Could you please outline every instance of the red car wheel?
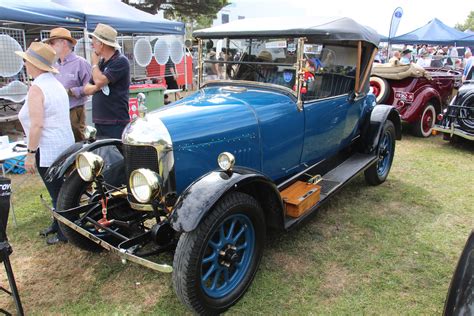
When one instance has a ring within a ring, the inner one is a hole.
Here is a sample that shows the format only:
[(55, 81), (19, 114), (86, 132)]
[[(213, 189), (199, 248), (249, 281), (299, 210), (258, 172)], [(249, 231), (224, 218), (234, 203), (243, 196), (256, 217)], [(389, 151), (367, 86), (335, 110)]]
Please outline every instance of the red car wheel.
[(420, 121), (418, 121), (415, 127), (415, 135), (421, 137), (429, 137), (431, 134), (433, 126), (435, 122), (436, 115), (436, 111), (433, 105), (429, 103), (428, 103), (423, 111)]

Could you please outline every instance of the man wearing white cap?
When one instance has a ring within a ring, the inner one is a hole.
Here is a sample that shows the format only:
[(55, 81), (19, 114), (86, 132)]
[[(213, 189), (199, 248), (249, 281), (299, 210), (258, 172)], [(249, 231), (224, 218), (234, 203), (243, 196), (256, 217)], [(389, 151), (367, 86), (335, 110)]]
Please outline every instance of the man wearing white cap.
[(93, 95), (92, 102), (92, 118), (97, 130), (97, 136), (101, 137), (120, 138), (126, 124), (130, 121), (128, 108), (130, 77), (130, 67), (128, 59), (119, 51), (120, 46), (116, 41), (117, 31), (110, 26), (99, 23), (92, 34), (92, 42), (93, 52), (91, 56), (92, 72), (92, 80), (84, 89), (85, 93)]

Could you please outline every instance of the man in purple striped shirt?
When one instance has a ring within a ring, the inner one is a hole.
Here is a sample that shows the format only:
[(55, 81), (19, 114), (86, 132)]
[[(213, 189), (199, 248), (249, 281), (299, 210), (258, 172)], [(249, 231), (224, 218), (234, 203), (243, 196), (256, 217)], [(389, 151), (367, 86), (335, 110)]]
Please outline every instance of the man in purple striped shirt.
[(65, 88), (69, 96), (70, 114), (71, 125), (76, 142), (84, 140), (83, 132), (85, 127), (85, 104), (88, 98), (84, 93), (84, 87), (89, 81), (91, 77), (91, 65), (83, 58), (74, 54), (73, 49), (77, 42), (71, 35), (70, 31), (64, 28), (56, 28), (51, 30), (50, 37), (45, 42), (51, 45), (56, 52), (59, 58), (54, 67), (58, 69), (60, 73), (55, 76), (62, 84)]

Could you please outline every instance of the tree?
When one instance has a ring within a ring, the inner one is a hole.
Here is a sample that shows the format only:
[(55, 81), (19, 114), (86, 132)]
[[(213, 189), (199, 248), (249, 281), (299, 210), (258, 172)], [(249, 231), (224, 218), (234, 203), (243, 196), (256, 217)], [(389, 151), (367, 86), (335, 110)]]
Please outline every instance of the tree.
[(140, 3), (129, 3), (129, 0), (122, 0), (122, 1), (148, 13), (156, 14), (158, 10), (164, 10), (164, 14), (166, 18), (175, 19), (181, 19), (187, 21), (199, 21), (199, 24), (206, 22), (204, 26), (210, 26), (209, 19), (212, 24), (212, 19), (215, 18), (217, 12), (230, 3), (228, 0), (146, 0)]
[(474, 11), (471, 11), (466, 20), (463, 24), (458, 23), (455, 27), (456, 28), (462, 31), (469, 30), (474, 31)]

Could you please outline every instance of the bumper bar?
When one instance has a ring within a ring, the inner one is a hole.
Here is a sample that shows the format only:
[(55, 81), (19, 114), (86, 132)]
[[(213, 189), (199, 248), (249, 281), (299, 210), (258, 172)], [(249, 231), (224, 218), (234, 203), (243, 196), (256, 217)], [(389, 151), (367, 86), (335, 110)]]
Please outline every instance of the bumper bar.
[(456, 128), (452, 125), (451, 124), (451, 128), (445, 127), (439, 125), (435, 125), (433, 128), (433, 130), (440, 132), (450, 134), (452, 137), (452, 135), (456, 135), (464, 138), (470, 140), (474, 140), (474, 135), (466, 132), (462, 130)]
[(117, 248), (103, 240), (92, 234), (86, 230), (75, 224), (63, 216), (58, 213), (53, 211), (52, 213), (55, 218), (59, 221), (83, 236), (89, 239), (102, 247), (107, 250), (117, 255), (121, 258), (124, 263), (128, 260), (128, 261), (136, 263), (157, 271), (167, 273), (171, 273), (173, 270), (172, 266), (165, 264), (159, 264), (146, 259), (142, 258), (130, 253), (125, 249)]

